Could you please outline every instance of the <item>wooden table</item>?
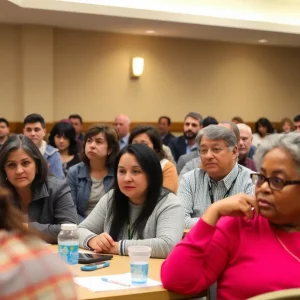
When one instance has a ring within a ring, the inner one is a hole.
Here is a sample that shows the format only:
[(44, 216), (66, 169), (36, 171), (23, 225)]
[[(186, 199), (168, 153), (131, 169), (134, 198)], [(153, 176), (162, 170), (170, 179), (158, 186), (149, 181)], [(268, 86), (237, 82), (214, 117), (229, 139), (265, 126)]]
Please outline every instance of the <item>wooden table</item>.
[[(140, 288), (101, 292), (92, 292), (82, 287), (77, 286), (77, 292), (80, 300), (96, 299), (103, 300), (151, 300), (190, 299), (195, 298), (174, 293), (168, 291), (161, 286)], [(119, 274), (130, 272), (129, 256), (122, 256), (114, 255), (109, 267), (89, 272), (81, 271), (80, 269), (81, 265), (70, 266), (77, 277), (92, 276), (99, 276)], [(149, 278), (160, 281), (160, 269), (164, 259), (157, 259), (151, 258), (149, 262)], [(208, 295), (206, 291), (198, 295), (198, 297), (204, 297)], [(55, 251), (57, 251), (57, 246), (52, 244), (51, 248)]]

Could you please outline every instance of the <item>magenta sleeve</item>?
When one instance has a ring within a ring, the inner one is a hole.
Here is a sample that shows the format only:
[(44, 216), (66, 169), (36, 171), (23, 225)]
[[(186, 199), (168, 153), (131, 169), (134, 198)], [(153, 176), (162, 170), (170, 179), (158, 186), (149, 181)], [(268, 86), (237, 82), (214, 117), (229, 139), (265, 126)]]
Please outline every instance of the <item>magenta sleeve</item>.
[(163, 264), (161, 270), (161, 279), (164, 287), (169, 290), (182, 294), (195, 295), (206, 289), (215, 282), (223, 271), (230, 258), (232, 250), (236, 245), (238, 233), (236, 218), (226, 218), (220, 219), (216, 227), (210, 225), (200, 219), (186, 236), (173, 250)]

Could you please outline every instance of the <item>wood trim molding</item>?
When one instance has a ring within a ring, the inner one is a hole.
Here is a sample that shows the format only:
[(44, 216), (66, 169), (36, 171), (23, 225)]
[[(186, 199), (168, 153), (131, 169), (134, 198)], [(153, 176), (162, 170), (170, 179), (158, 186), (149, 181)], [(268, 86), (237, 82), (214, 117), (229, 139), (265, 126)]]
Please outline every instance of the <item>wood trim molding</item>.
[[(10, 132), (13, 133), (22, 133), (23, 129), (23, 122), (10, 122)], [(177, 132), (179, 133), (183, 131), (183, 122), (173, 122), (171, 125), (171, 131), (173, 132)], [(94, 124), (104, 124), (113, 125), (113, 122), (84, 122), (83, 125), (83, 132), (87, 131), (90, 126)], [(133, 128), (136, 126), (141, 125), (145, 125), (145, 124), (154, 126), (155, 127), (157, 126), (157, 122), (132, 122), (130, 127)], [(277, 132), (281, 132), (281, 122), (272, 122), (274, 128)], [(56, 122), (51, 122), (53, 123), (46, 123), (46, 127), (47, 133), (49, 133), (55, 123)], [(246, 124), (250, 126), (252, 130), (252, 132), (255, 132), (255, 122), (246, 122)]]

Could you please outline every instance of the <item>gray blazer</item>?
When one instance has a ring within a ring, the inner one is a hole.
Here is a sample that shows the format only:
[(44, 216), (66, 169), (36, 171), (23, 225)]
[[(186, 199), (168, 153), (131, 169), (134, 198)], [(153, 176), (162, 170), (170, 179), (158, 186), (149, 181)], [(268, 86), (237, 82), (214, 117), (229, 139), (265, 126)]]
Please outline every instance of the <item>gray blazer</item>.
[(179, 175), (182, 169), (183, 169), (187, 162), (191, 161), (193, 159), (198, 157), (199, 158), (200, 156), (198, 151), (193, 151), (191, 152), (180, 156), (178, 161), (177, 164), (177, 172)]
[[(60, 231), (60, 225), (64, 223), (69, 223), (78, 224), (78, 219), (75, 205), (71, 197), (71, 192), (69, 187), (65, 180), (61, 180), (53, 176), (49, 176), (44, 184), (34, 187), (32, 199), (28, 206), (28, 211), (29, 227), (33, 227), (41, 233), (45, 241), (52, 244), (57, 243), (57, 236)], [(19, 200), (15, 196), (15, 205), (20, 208)]]

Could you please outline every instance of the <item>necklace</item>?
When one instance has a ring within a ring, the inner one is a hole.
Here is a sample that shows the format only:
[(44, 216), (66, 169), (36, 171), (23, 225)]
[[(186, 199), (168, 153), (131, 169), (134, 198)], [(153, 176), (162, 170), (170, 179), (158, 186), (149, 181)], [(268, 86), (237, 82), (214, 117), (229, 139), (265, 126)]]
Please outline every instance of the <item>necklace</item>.
[(300, 263), (300, 258), (299, 258), (295, 255), (289, 250), (278, 236), (275, 232), (275, 235), (277, 239), (284, 249), (294, 258)]

